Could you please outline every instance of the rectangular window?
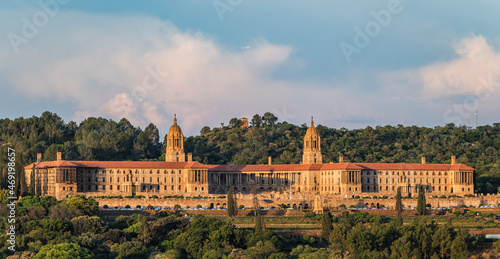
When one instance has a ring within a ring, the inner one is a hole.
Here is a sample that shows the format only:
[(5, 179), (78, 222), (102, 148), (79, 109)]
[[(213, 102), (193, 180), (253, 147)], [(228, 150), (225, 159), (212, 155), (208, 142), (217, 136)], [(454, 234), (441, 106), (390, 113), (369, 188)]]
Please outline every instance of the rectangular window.
[(113, 186), (111, 184), (110, 186), (110, 190), (113, 190)]
[(105, 185), (101, 186), (104, 187), (101, 189), (105, 190)]
[(117, 190), (120, 190), (120, 185), (117, 185)]

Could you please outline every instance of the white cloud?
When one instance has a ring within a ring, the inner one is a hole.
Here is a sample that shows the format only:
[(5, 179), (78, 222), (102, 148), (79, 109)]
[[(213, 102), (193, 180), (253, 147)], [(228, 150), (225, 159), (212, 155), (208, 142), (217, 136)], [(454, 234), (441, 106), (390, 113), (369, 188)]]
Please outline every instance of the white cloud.
[(438, 97), (460, 95), (465, 95), (484, 94), (487, 89), (481, 86), (481, 81), (486, 78), (490, 77), (498, 81), (500, 78), (500, 53), (494, 50), (482, 36), (475, 36), (463, 39), (453, 48), (458, 56), (456, 59), (446, 62), (441, 62), (423, 67), (419, 70), (423, 86), (423, 97)]
[[(315, 82), (278, 80), (272, 77), (272, 72), (283, 65), (307, 62), (292, 60), (292, 46), (271, 43), (263, 39), (258, 39), (241, 49), (230, 51), (210, 36), (199, 32), (183, 32), (169, 22), (149, 17), (127, 15), (123, 16), (89, 14), (81, 12), (61, 11), (38, 35), (20, 48), (19, 54), (14, 54), (7, 42), (0, 42), (0, 57), (11, 62), (0, 62), (0, 79), (24, 95), (56, 102), (72, 102), (75, 106), (74, 120), (80, 121), (89, 116), (104, 116), (118, 120), (125, 117), (134, 124), (143, 128), (153, 121), (165, 135), (176, 113), (184, 132), (189, 135), (198, 133), (202, 126), (219, 126), (220, 122), (227, 123), (231, 117), (252, 117), (254, 113), (262, 114), (267, 111), (278, 111), (284, 115), (281, 119), (297, 124), (308, 123), (310, 115), (314, 115), (316, 123), (336, 127), (360, 127), (377, 124), (415, 123), (411, 115), (420, 112), (418, 99), (461, 94), (474, 92), (478, 76), (492, 74), (498, 78), (499, 54), (480, 36), (464, 40), (456, 46), (457, 59), (447, 62), (437, 63), (414, 70), (393, 72), (381, 80), (388, 85), (383, 91), (369, 92), (357, 85), (381, 83), (352, 76), (329, 85), (319, 84)], [(0, 24), (0, 34), (21, 29)], [(8, 11), (0, 11), (1, 16)], [(7, 17), (17, 17), (9, 13)]]

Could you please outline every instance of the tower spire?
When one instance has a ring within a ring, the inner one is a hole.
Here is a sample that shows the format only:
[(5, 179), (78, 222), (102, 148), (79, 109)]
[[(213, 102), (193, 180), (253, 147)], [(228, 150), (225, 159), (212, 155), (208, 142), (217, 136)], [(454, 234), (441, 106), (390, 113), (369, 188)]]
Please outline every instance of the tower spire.
[(174, 123), (176, 126), (177, 123), (176, 114), (174, 114)]
[(312, 117), (311, 115), (311, 127), (314, 127), (313, 115)]

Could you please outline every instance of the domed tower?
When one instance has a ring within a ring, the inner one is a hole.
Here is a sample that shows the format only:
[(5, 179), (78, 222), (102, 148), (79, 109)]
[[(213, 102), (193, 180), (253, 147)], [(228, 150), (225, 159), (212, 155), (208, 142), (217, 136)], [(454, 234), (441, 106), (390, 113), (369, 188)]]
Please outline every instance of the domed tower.
[(305, 164), (322, 164), (322, 157), (320, 145), (320, 138), (318, 130), (314, 126), (313, 118), (311, 116), (311, 125), (308, 129), (304, 138), (304, 145), (302, 163)]
[(167, 135), (166, 152), (165, 158), (166, 162), (185, 162), (185, 155), (183, 145), (183, 135), (181, 129), (177, 124), (176, 114), (174, 116), (174, 124), (171, 126)]

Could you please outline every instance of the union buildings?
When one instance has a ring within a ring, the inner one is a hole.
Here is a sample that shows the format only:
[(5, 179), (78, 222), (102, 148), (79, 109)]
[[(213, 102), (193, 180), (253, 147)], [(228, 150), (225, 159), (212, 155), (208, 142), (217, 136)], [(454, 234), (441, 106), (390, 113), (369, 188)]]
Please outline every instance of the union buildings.
[(270, 156), (268, 165), (206, 165), (192, 160), (191, 154), (187, 154), (187, 162), (183, 146), (184, 138), (176, 118), (167, 135), (166, 162), (152, 161), (69, 161), (62, 159), (61, 153), (57, 153), (57, 161), (42, 162), (40, 153), (35, 163), (25, 167), (25, 179), (29, 185), (33, 167), (35, 171), (36, 193), (40, 195), (51, 195), (61, 200), (72, 195), (83, 194), (90, 196), (119, 196), (141, 195), (148, 196), (155, 195), (159, 197), (176, 195), (191, 196), (206, 196), (226, 194), (230, 187), (234, 187), (235, 192), (250, 196), (253, 188), (258, 193), (289, 193), (294, 195), (332, 197), (373, 196), (394, 196), (399, 186), (404, 196), (416, 196), (419, 186), (423, 186), (428, 195), (462, 195), (474, 193), (473, 174), (475, 169), (463, 164), (457, 164), (453, 155), (450, 164), (427, 164), (424, 156), (421, 163), (413, 164), (391, 163), (351, 163), (344, 160), (340, 154), (338, 163), (323, 163), (321, 151), (320, 136), (312, 120), (304, 138), (303, 158), (301, 164), (272, 164)]

